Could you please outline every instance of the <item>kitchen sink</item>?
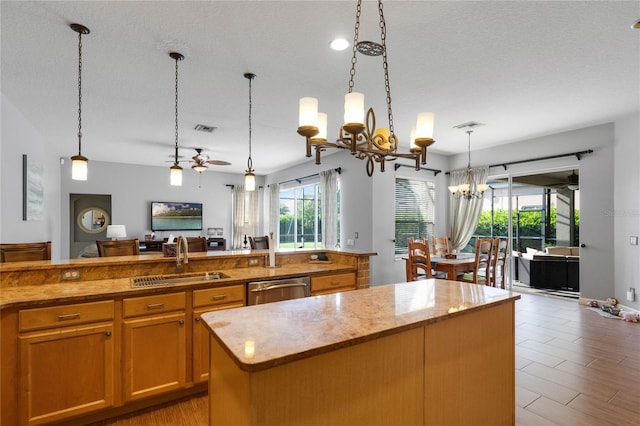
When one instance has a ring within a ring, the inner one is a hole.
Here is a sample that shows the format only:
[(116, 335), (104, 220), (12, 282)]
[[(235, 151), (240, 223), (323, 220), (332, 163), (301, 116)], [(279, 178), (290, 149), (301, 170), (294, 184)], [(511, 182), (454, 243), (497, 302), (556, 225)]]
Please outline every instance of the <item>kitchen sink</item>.
[(136, 277), (131, 278), (133, 287), (146, 287), (168, 285), (187, 283), (198, 283), (210, 281), (214, 281), (226, 278), (231, 278), (227, 275), (220, 272), (199, 272), (197, 273), (175, 275), (152, 275)]

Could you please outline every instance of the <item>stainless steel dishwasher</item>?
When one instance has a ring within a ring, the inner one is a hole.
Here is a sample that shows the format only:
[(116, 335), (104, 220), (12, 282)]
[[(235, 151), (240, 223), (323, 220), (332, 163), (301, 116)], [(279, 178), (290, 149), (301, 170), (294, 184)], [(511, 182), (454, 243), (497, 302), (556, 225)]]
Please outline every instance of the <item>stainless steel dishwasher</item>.
[(310, 281), (309, 277), (298, 277), (264, 281), (254, 282), (249, 282), (247, 286), (247, 301), (248, 305), (254, 305), (267, 303), (310, 296)]

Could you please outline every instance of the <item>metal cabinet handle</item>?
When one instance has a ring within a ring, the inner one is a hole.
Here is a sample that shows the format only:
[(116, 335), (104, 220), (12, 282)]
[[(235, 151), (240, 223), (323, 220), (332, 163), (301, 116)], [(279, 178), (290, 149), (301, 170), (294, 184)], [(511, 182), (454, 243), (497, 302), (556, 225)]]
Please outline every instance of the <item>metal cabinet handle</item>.
[(75, 319), (80, 318), (80, 313), (72, 313), (74, 314), (69, 314), (59, 315), (58, 318), (61, 321)]
[(179, 324), (182, 325), (184, 325), (185, 321), (181, 319), (180, 321), (179, 319)]
[(106, 331), (105, 334), (108, 338), (109, 337), (112, 335), (112, 332), (110, 331)]
[(341, 281), (337, 280), (334, 280), (329, 283), (332, 285), (337, 285), (341, 284)]
[(196, 322), (200, 322), (201, 318), (200, 317), (196, 317), (195, 320)]
[(166, 305), (163, 303), (157, 303), (153, 304), (148, 304), (147, 307), (149, 309), (157, 309), (162, 308)]
[(218, 300), (222, 300), (228, 297), (227, 296), (226, 294), (221, 294), (223, 295), (216, 295), (212, 297), (212, 300), (216, 301)]

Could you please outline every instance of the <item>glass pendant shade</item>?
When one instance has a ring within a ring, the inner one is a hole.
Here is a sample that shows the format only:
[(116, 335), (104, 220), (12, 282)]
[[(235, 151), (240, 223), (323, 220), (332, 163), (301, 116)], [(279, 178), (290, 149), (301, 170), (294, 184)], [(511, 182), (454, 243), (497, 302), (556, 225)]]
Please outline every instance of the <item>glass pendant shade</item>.
[(173, 186), (181, 186), (182, 184), (182, 168), (178, 165), (173, 165), (170, 169), (170, 184)]
[(316, 135), (311, 139), (318, 140), (326, 140), (327, 136), (327, 114), (325, 113), (317, 113), (317, 126), (319, 130), (317, 135)]
[(410, 140), (409, 138), (410, 144), (410, 150), (414, 151), (419, 149), (421, 148), (416, 145), (415, 141), (416, 135), (415, 137), (416, 132), (416, 128), (417, 127), (413, 126), (410, 133)]
[(489, 185), (487, 184), (478, 184), (476, 187), (477, 190), (482, 193), (486, 192), (486, 191), (489, 187)]
[(255, 174), (251, 172), (247, 172), (245, 175), (245, 190), (248, 191), (255, 191)]
[(309, 126), (318, 127), (318, 99), (311, 97), (302, 97), (299, 102), (299, 127)]
[(365, 114), (364, 107), (364, 94), (357, 92), (353, 92), (345, 95), (344, 110), (344, 123), (357, 123), (364, 124), (364, 118)]
[(432, 139), (434, 131), (434, 113), (430, 112), (422, 112), (418, 114), (415, 137), (417, 139)]
[(88, 160), (85, 156), (77, 155), (72, 157), (71, 156), (72, 164), (72, 179), (77, 180), (86, 181), (88, 173)]

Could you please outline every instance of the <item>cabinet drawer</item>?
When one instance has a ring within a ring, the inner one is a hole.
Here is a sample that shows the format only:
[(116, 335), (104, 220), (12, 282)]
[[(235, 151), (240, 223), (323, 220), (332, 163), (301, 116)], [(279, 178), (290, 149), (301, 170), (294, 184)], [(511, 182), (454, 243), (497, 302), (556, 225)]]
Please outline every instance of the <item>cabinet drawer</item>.
[(195, 307), (215, 305), (220, 305), (241, 302), (244, 304), (245, 300), (245, 285), (236, 285), (230, 286), (197, 290), (193, 291), (193, 306)]
[(77, 324), (110, 320), (114, 319), (114, 300), (96, 302), (39, 308), (21, 310), (19, 313), (19, 327), (20, 331), (24, 331), (47, 328), (58, 327)]
[(349, 273), (338, 274), (311, 278), (311, 292), (326, 292), (347, 290), (356, 288), (356, 280), (354, 271)]
[(185, 292), (179, 293), (165, 294), (124, 299), (123, 304), (123, 317), (129, 317), (152, 314), (178, 310), (185, 309)]

